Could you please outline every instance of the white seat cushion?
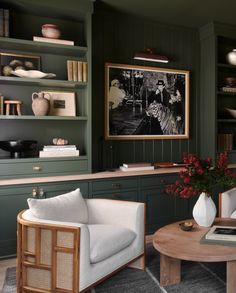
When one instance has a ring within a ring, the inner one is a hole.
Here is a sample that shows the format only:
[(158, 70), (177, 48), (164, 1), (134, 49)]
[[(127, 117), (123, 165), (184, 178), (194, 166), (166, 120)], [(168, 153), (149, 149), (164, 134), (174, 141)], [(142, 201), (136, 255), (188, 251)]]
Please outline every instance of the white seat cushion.
[(49, 220), (68, 222), (83, 223), (88, 223), (88, 211), (86, 202), (83, 198), (79, 188), (71, 192), (57, 196), (52, 198), (44, 199), (36, 199), (30, 198), (27, 200), (30, 210), (35, 217), (40, 219)]
[(95, 263), (99, 262), (115, 254), (131, 244), (136, 236), (135, 232), (127, 228), (121, 226), (109, 225), (87, 225), (90, 233), (90, 262)]
[(230, 218), (236, 218), (236, 210), (231, 214)]

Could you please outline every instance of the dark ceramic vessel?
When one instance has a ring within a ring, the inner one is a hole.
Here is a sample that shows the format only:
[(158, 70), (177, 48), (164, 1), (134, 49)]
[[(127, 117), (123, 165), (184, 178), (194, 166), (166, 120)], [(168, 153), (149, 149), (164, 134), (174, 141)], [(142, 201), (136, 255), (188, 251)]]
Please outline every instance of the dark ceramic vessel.
[(10, 141), (0, 141), (0, 147), (2, 150), (10, 152), (11, 157), (13, 158), (17, 158), (22, 157), (24, 152), (35, 149), (37, 144), (37, 141), (33, 140), (18, 140), (12, 141), (8, 140)]

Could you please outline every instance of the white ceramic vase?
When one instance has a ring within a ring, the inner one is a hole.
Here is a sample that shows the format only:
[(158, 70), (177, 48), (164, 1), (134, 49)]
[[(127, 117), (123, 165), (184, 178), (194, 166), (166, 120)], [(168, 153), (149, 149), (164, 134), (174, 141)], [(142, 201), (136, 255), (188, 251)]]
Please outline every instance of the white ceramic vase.
[(234, 49), (226, 55), (226, 59), (228, 63), (232, 65), (236, 65), (236, 49)]
[(214, 220), (216, 216), (216, 208), (215, 204), (210, 196), (207, 196), (207, 194), (203, 192), (202, 192), (199, 197), (193, 209), (193, 217), (196, 222), (199, 226), (208, 227), (210, 227), (214, 221)]

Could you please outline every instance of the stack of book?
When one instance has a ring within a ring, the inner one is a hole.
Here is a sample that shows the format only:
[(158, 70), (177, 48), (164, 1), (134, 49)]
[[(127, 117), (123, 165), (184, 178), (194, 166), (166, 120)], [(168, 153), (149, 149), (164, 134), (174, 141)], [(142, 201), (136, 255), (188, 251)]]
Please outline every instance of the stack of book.
[(67, 67), (68, 81), (74, 81), (83, 82), (87, 82), (87, 62), (80, 61), (74, 60), (67, 60)]
[(9, 10), (7, 9), (0, 8), (0, 37), (9, 37)]
[(221, 91), (226, 92), (236, 93), (236, 87), (223, 87), (222, 86)]
[(79, 156), (79, 149), (78, 151), (75, 145), (47, 145), (45, 146), (44, 146), (43, 150), (39, 152), (39, 156), (40, 158), (51, 157), (64, 157), (75, 156)]
[(121, 167), (120, 165), (120, 170), (123, 171), (141, 171), (154, 170), (154, 166), (150, 163), (128, 163), (130, 164), (124, 163)]
[(228, 133), (230, 134), (218, 134), (217, 141), (218, 150), (221, 151), (231, 151), (233, 148), (233, 134), (231, 133), (232, 134)]
[(52, 43), (57, 44), (66, 45), (70, 45), (74, 46), (74, 41), (60, 39), (56, 39), (44, 37), (33, 36), (33, 41), (42, 42)]

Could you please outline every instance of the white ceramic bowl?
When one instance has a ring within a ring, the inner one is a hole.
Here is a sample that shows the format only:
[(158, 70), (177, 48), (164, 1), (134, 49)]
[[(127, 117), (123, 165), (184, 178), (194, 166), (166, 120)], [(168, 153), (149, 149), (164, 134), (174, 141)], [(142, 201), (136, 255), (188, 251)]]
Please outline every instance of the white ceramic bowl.
[(234, 118), (236, 118), (236, 110), (228, 108), (225, 108), (226, 111)]

